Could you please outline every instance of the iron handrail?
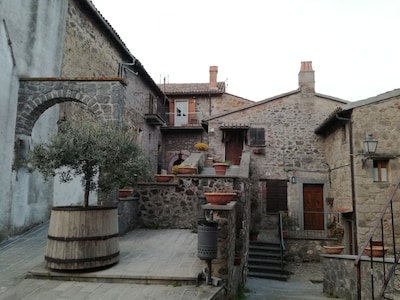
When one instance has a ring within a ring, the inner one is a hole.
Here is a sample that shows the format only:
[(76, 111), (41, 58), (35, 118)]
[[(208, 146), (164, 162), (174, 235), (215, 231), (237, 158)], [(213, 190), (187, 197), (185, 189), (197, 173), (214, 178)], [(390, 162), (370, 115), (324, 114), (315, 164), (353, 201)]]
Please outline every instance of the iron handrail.
[(282, 213), (280, 210), (279, 215), (279, 233), (280, 247), (281, 267), (282, 269), (284, 264), (283, 259), (283, 252), (286, 250), (285, 245), (283, 237), (283, 222)]
[[(372, 253), (372, 239), (374, 234), (378, 229), (379, 226), (381, 230), (382, 243), (383, 241), (382, 247), (384, 247), (384, 237), (383, 224), (384, 216), (390, 208), (391, 220), (392, 233), (393, 245), (393, 251), (395, 259), (394, 263), (388, 272), (387, 276), (386, 278), (385, 261), (385, 256), (383, 253), (383, 278), (384, 276), (383, 284), (378, 295), (378, 299), (381, 299), (386, 288), (390, 280), (394, 273), (395, 268), (398, 263), (400, 258), (396, 250), (394, 230), (393, 202), (393, 199), (400, 185), (400, 178), (399, 178), (389, 197), (387, 202), (380, 212), (379, 216), (376, 220), (375, 224), (370, 231), (357, 256), (354, 263), (357, 269), (357, 299), (361, 299), (361, 257), (369, 245)], [(371, 287), (372, 299), (374, 299), (374, 294), (373, 267), (373, 259), (371, 254), (370, 258), (371, 268)]]

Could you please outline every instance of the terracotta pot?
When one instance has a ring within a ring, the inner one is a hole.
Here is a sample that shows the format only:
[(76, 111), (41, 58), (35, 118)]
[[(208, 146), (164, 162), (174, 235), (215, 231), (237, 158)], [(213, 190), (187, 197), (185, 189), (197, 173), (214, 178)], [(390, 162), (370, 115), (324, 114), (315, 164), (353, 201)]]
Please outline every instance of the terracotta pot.
[(178, 170), (179, 174), (196, 174), (197, 170), (197, 168), (195, 167), (179, 167)]
[(383, 257), (384, 253), (388, 250), (388, 247), (376, 246), (372, 246), (372, 252), (370, 247), (365, 248), (365, 249), (364, 253), (369, 256), (376, 257)]
[(216, 205), (224, 205), (228, 203), (233, 200), (236, 195), (236, 193), (225, 193), (213, 192), (211, 193), (204, 193), (205, 196), (208, 203)]
[(339, 254), (343, 251), (344, 247), (345, 246), (324, 246), (324, 248), (327, 254)]
[(119, 189), (118, 194), (119, 198), (126, 198), (131, 195), (132, 195), (133, 191), (133, 189)]
[(157, 174), (156, 176), (155, 174), (156, 181), (159, 182), (170, 182), (174, 177), (174, 175), (166, 174)]
[(225, 163), (214, 163), (213, 166), (217, 175), (225, 175), (226, 173), (226, 171), (229, 165)]

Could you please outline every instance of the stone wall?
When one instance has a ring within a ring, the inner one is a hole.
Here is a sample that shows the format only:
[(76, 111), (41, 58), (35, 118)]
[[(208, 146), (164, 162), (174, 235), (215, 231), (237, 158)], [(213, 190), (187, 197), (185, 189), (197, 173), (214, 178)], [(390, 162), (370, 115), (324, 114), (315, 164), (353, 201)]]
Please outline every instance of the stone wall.
[(320, 239), (313, 239), (291, 238), (286, 238), (284, 239), (286, 249), (285, 253), (285, 257), (287, 261), (301, 262), (316, 262), (320, 261), (320, 256), (323, 252), (323, 246), (327, 244), (328, 240)]
[(119, 235), (123, 235), (134, 229), (138, 227), (139, 223), (138, 214), (139, 216), (138, 203), (138, 197), (129, 197), (127, 198), (120, 198), (118, 201), (118, 213)]
[(139, 199), (139, 219), (142, 226), (153, 228), (175, 228), (196, 229), (198, 218), (204, 216), (200, 206), (206, 203), (204, 192), (210, 192), (218, 190), (226, 189), (230, 190), (235, 189), (235, 185), (237, 181), (233, 178), (214, 178), (192, 175), (178, 175), (175, 182), (169, 183), (144, 183), (139, 185), (137, 192)]
[[(390, 93), (387, 95), (382, 95), (383, 100), (354, 109), (352, 114), (353, 128), (354, 152), (359, 154), (354, 159), (354, 176), (356, 200), (358, 243), (360, 244), (364, 242), (366, 237), (384, 205), (385, 205), (394, 185), (400, 177), (400, 162), (399, 157), (400, 141), (399, 136), (400, 124), (398, 121), (400, 118), (400, 96), (390, 97)], [(362, 164), (362, 159), (366, 157), (360, 154), (364, 149), (363, 141), (368, 134), (372, 134), (378, 141), (376, 159), (389, 159), (388, 177), (388, 181), (378, 182), (374, 182), (373, 175), (373, 160), (369, 158), (363, 169)], [(394, 203), (395, 219), (395, 224), (400, 223), (400, 203), (397, 196)], [(389, 222), (389, 217), (384, 220), (385, 235), (389, 236), (391, 229)], [(397, 225), (395, 228), (395, 233), (398, 239), (400, 236), (400, 230)], [(389, 245), (393, 243), (388, 239), (385, 244)]]
[[(357, 300), (357, 270), (354, 264), (356, 256), (350, 255), (322, 255), (323, 265), (323, 291), (331, 296), (346, 299)], [(372, 299), (371, 292), (371, 275), (370, 260), (367, 256), (361, 259), (361, 299)], [(374, 258), (374, 267), (373, 271), (374, 277), (374, 286), (375, 296), (376, 298), (382, 285), (383, 271), (382, 258)], [(389, 283), (387, 290), (393, 290), (393, 279)], [(386, 268), (390, 268), (392, 259), (385, 259), (389, 262), (386, 264)]]
[(64, 45), (62, 77), (116, 77), (118, 74), (118, 63), (124, 60), (121, 51), (118, 51), (117, 46), (99, 25), (87, 12), (84, 12), (82, 7), (77, 0), (68, 0), (68, 13), (66, 23), (66, 31)]

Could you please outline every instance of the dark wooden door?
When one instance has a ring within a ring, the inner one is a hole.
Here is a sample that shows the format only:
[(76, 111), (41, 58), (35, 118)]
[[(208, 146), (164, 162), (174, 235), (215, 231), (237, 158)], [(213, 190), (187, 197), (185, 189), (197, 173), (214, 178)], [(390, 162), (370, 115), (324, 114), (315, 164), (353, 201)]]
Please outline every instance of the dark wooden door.
[(304, 230), (324, 230), (324, 212), (323, 189), (323, 185), (317, 184), (303, 184), (303, 200), (304, 222)]
[(234, 165), (239, 165), (240, 163), (242, 153), (243, 145), (243, 135), (242, 131), (238, 130), (227, 130), (225, 133), (225, 159), (230, 162)]

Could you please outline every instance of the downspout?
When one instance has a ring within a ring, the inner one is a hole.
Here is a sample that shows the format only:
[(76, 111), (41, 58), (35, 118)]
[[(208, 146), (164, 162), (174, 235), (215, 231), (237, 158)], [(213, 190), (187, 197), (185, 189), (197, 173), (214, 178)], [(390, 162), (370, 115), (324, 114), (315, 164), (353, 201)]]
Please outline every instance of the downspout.
[(353, 137), (352, 122), (350, 118), (345, 118), (341, 117), (337, 114), (334, 116), (339, 120), (347, 121), (349, 124), (349, 141), (350, 163), (351, 185), (351, 191), (353, 214), (352, 213), (353, 225), (352, 227), (353, 231), (353, 237), (354, 251), (357, 256), (358, 252), (358, 243), (357, 238), (358, 237), (357, 230), (357, 224), (356, 203), (355, 199), (356, 197), (355, 188), (354, 177), (355, 179), (354, 172), (354, 166), (353, 141)]
[(134, 66), (136, 64), (136, 60), (134, 57), (131, 63), (121, 62), (119, 64), (118, 73), (118, 77), (124, 78), (124, 70), (126, 70), (126, 69), (135, 75), (138, 75), (138, 72), (135, 72), (128, 68), (125, 67), (128, 66)]

